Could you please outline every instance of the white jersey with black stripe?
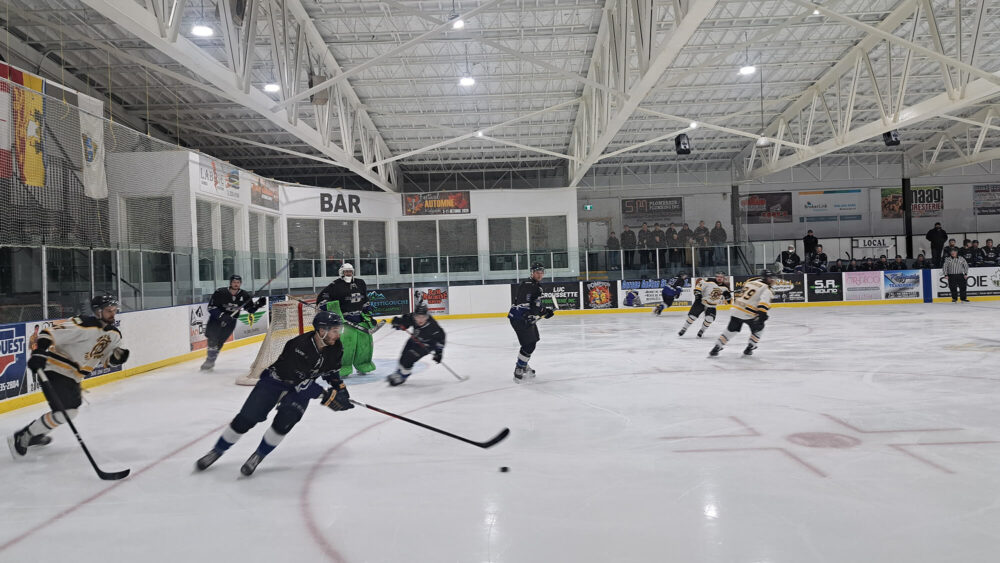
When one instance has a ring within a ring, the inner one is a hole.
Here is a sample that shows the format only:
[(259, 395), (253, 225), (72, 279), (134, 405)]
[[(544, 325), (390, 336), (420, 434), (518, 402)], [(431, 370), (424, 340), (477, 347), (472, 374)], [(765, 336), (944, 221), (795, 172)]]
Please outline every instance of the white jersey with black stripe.
[(39, 335), (39, 343), (46, 339), (53, 343), (42, 354), (47, 358), (45, 371), (57, 373), (81, 381), (96, 368), (108, 367), (111, 355), (120, 345), (122, 338), (120, 331), (114, 327), (104, 327), (95, 317), (76, 317), (44, 330)]
[(708, 279), (703, 279), (698, 281), (695, 288), (695, 292), (701, 292), (703, 303), (709, 307), (717, 307), (727, 303), (725, 294), (730, 289), (725, 285), (719, 285), (714, 280)]
[(756, 318), (758, 313), (769, 311), (773, 294), (769, 286), (757, 277), (746, 282), (735, 298), (733, 304), (732, 315), (737, 318), (748, 320)]

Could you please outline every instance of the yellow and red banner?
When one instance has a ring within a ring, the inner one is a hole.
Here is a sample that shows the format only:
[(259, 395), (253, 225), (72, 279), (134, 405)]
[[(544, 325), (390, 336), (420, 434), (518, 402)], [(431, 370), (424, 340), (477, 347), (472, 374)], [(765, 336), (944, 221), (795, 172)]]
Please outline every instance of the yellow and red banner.
[[(44, 92), (44, 79), (5, 65), (0, 65), (0, 76), (21, 87), (4, 84), (11, 94), (11, 108), (13, 127), (13, 150), (20, 181), (29, 186), (43, 187), (45, 183), (45, 170), (43, 144)], [(5, 130), (8, 138), (4, 138), (4, 128), (0, 124), (0, 150), (11, 150), (9, 128)], [(10, 168), (4, 166), (4, 154), (0, 152), (0, 173), (8, 177), (12, 174)], [(0, 93), (0, 113), (4, 108), (3, 94)]]

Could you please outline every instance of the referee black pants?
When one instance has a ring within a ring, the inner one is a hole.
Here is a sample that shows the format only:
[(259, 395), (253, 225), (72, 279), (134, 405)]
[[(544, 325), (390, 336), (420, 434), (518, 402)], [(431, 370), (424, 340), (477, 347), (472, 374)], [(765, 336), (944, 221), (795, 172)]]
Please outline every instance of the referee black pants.
[(948, 282), (953, 302), (960, 297), (963, 302), (967, 299), (967, 282), (965, 274), (948, 274)]

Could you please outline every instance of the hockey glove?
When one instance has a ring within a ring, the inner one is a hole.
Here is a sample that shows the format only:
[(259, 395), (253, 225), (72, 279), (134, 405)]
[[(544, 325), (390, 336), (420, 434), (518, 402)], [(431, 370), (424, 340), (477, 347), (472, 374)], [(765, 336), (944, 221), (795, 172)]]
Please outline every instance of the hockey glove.
[(344, 382), (340, 381), (324, 391), (320, 398), (321, 403), (333, 410), (338, 411), (348, 410), (355, 407), (350, 401), (349, 393)]
[(255, 303), (255, 309), (259, 309), (265, 306), (266, 304), (266, 298), (264, 297), (260, 297)]
[(374, 307), (369, 303), (365, 303), (362, 307), (361, 311), (366, 315), (370, 316), (373, 315), (374, 311)]
[(732, 294), (730, 291), (726, 291), (722, 294), (727, 303), (732, 303)]
[(122, 365), (126, 362), (128, 358), (130, 353), (128, 349), (120, 348), (116, 348), (112, 353), (108, 361), (109, 365), (116, 366)]
[(542, 311), (541, 316), (546, 319), (548, 319), (554, 316), (554, 310), (550, 308), (547, 308)]
[(435, 351), (433, 355), (433, 361), (436, 363), (441, 363), (443, 355), (443, 348), (439, 347)]
[(392, 327), (397, 330), (406, 330), (407, 327), (403, 324), (401, 317), (394, 317), (391, 322)]
[(28, 360), (27, 365), (30, 371), (34, 372), (42, 370), (46, 367), (47, 359), (46, 357), (38, 354), (33, 354)]
[(762, 311), (757, 314), (756, 320), (762, 327), (765, 321), (766, 322), (769, 317), (767, 312)]

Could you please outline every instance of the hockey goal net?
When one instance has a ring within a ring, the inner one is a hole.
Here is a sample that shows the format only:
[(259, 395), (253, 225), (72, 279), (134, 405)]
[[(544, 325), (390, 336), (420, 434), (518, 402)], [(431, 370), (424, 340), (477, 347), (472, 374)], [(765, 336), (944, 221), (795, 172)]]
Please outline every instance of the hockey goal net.
[(289, 299), (284, 301), (274, 302), (271, 307), (268, 330), (250, 370), (247, 374), (239, 376), (235, 382), (239, 385), (255, 385), (264, 370), (275, 362), (289, 340), (311, 329), (313, 318), (315, 314), (314, 300), (299, 300)]

